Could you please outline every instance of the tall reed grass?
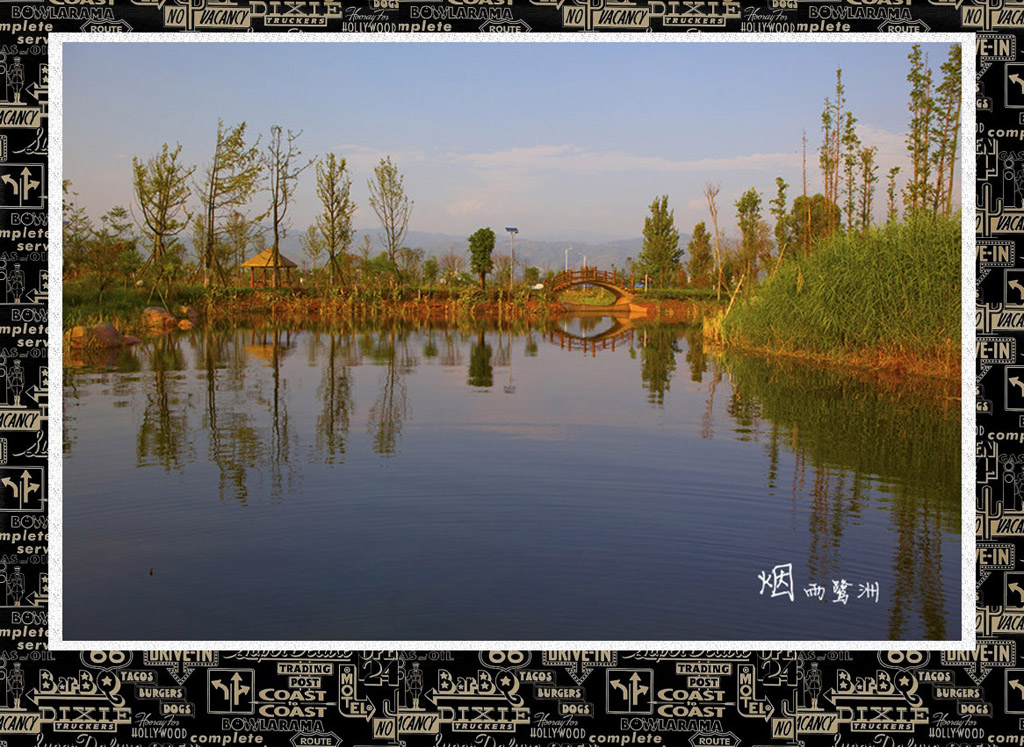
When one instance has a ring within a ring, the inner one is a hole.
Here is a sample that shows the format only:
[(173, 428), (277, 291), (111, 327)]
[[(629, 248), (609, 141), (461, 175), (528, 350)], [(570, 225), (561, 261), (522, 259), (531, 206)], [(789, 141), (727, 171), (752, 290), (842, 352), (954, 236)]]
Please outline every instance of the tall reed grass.
[(872, 350), (926, 354), (960, 348), (961, 243), (960, 218), (956, 217), (920, 217), (860, 233), (836, 234), (818, 246), (811, 255), (784, 261), (775, 275), (738, 299), (732, 312), (720, 322), (724, 341), (789, 350), (800, 350), (835, 356)]

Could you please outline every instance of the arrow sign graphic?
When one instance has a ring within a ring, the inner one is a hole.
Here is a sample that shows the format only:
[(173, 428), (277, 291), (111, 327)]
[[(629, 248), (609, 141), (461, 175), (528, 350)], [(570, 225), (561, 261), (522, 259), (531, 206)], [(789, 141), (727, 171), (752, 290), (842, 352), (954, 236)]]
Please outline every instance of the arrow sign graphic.
[(40, 85), (34, 82), (24, 90), (38, 101), (41, 101), (39, 94), (48, 94), (48, 86), (44, 85)]
[(21, 178), (20, 183), (7, 174), (0, 176), (0, 180), (5, 184), (10, 185), (19, 202), (19, 206), (23, 206), (25, 199), (32, 190), (40, 187), (40, 182), (31, 179), (31, 170), (26, 166), (20, 174)]
[(1017, 74), (1013, 74), (1009, 76), (1009, 80), (1014, 83), (1020, 85), (1023, 93), (1024, 93), (1024, 80)]
[(1019, 387), (1021, 390), (1022, 394), (1024, 394), (1024, 382), (1022, 382), (1020, 378), (1016, 377), (1012, 377), (1008, 380), (1011, 385)]

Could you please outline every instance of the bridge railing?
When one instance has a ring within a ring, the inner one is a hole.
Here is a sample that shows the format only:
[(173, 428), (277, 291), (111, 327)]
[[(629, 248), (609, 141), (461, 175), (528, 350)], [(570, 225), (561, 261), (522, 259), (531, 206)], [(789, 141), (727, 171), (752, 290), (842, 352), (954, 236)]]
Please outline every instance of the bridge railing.
[(584, 268), (580, 270), (561, 271), (547, 282), (547, 288), (553, 289), (590, 282), (600, 282), (628, 289), (629, 281), (627, 277), (618, 275), (617, 270), (609, 271), (592, 268)]

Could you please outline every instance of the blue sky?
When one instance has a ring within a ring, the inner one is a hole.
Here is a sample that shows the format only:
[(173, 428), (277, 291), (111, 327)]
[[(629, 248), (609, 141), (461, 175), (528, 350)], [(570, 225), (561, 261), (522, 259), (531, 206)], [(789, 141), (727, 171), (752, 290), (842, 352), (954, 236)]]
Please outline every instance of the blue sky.
[[(228, 125), (245, 120), (253, 137), (276, 124), (303, 132), (298, 144), (307, 158), (333, 151), (349, 161), (360, 229), (378, 225), (367, 203), (366, 182), (380, 158), (389, 154), (405, 178), (406, 192), (415, 203), (410, 228), (465, 236), (482, 226), (518, 225), (523, 239), (597, 241), (639, 237), (651, 200), (666, 193), (682, 233), (709, 217), (702, 191), (705, 182), (720, 182), (719, 211), (725, 233), (736, 234), (734, 201), (751, 186), (760, 191), (765, 203), (774, 196), (776, 175), (790, 183), (790, 200), (801, 191), (801, 132), (807, 130), (808, 192), (821, 189), (817, 155), (823, 101), (834, 94), (836, 67), (842, 68), (848, 106), (857, 118), (862, 141), (879, 146), (880, 180), (875, 203), (883, 210), (886, 170), (906, 162), (904, 138), (908, 118), (907, 43), (648, 43), (611, 41), (582, 43), (394, 43), (345, 41), (328, 43), (75, 43), (63, 45), (63, 172), (94, 219), (114, 205), (131, 203), (131, 157), (151, 157), (165, 143), (181, 142), (185, 160), (204, 169), (212, 153), (218, 117)], [(319, 210), (312, 168), (304, 173), (289, 217), (293, 233), (304, 231)], [(949, 44), (922, 44), (935, 71), (945, 59)]]

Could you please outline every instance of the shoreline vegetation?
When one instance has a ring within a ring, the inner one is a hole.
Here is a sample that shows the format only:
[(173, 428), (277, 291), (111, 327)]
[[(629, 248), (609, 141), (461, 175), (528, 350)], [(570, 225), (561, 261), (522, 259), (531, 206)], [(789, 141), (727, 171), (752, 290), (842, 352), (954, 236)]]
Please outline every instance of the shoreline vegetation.
[[(482, 321), (513, 325), (539, 324), (576, 314), (542, 292), (523, 292), (508, 299), (505, 294), (456, 293), (435, 289), (410, 291), (395, 298), (357, 301), (333, 294), (324, 296), (305, 289), (217, 288), (213, 294), (201, 287), (183, 287), (165, 299), (150, 299), (142, 289), (129, 288), (110, 293), (103, 307), (89, 302), (79, 287), (65, 290), (64, 317), (65, 348), (100, 348), (109, 345), (101, 339), (74, 333), (76, 327), (88, 329), (109, 323), (121, 337), (109, 346), (129, 344), (207, 324), (244, 323), (346, 324), (369, 321), (385, 324), (403, 324), (460, 326)], [(858, 349), (818, 349), (778, 339), (763, 339), (761, 325), (748, 332), (741, 317), (749, 315), (757, 319), (757, 305), (764, 302), (759, 294), (744, 299), (725, 317), (728, 300), (717, 301), (712, 290), (691, 294), (655, 291), (636, 297), (635, 306), (646, 308), (640, 323), (681, 323), (699, 326), (708, 349), (730, 350), (778, 361), (782, 365), (790, 361), (841, 369), (884, 383), (889, 388), (901, 382), (903, 375), (959, 382), (960, 374), (959, 329), (941, 345), (911, 349), (897, 345), (866, 345)], [(153, 308), (168, 310), (173, 320), (155, 322), (153, 313), (143, 313)], [(596, 305), (593, 314), (607, 314), (607, 309)]]
[[(305, 161), (298, 148), (299, 133), (273, 126), (263, 147), (246, 132), (246, 123), (218, 126), (214, 159), (203, 169), (185, 163), (181, 145), (167, 145), (147, 160), (132, 158), (133, 209), (115, 206), (94, 225), (66, 180), (63, 185), (64, 330), (68, 348), (113, 347), (194, 325), (255, 318), (298, 323), (369, 321), (463, 324), (481, 319), (506, 324), (540, 324), (588, 307), (600, 315), (625, 288), (636, 297), (614, 311), (648, 321), (699, 325), (704, 345), (863, 371), (881, 378), (921, 377), (960, 381), (961, 218), (954, 201), (960, 115), (960, 46), (954, 44), (936, 76), (918, 44), (908, 54), (910, 94), (904, 175), (896, 165), (885, 174), (885, 219), (876, 221), (875, 194), (879, 181), (878, 147), (864, 142), (847, 101), (841, 70), (837, 70), (833, 98), (825, 98), (818, 155), (823, 192), (807, 193), (807, 135), (803, 134), (803, 190), (789, 199), (789, 185), (779, 176), (767, 208), (774, 225), (764, 217), (762, 192), (753, 186), (732, 202), (740, 237), (724, 236), (719, 210), (728, 208), (719, 184), (707, 182), (702, 189), (711, 223), (697, 222), (683, 247), (667, 194), (655, 197), (644, 220), (642, 248), (621, 267), (611, 266), (614, 282), (605, 289), (584, 279), (558, 297), (548, 290), (556, 272), (495, 254), (495, 231), (483, 226), (467, 238), (468, 246), (437, 257), (406, 244), (413, 205), (392, 157), (382, 158), (368, 181), (369, 206), (380, 222), (376, 249), (368, 232), (357, 243), (350, 166), (333, 152)], [(322, 210), (298, 241), (310, 263), (304, 268), (281, 253), (287, 214), (300, 175), (312, 166)], [(178, 237), (190, 227), (190, 243)], [(520, 229), (507, 227), (511, 242)]]

